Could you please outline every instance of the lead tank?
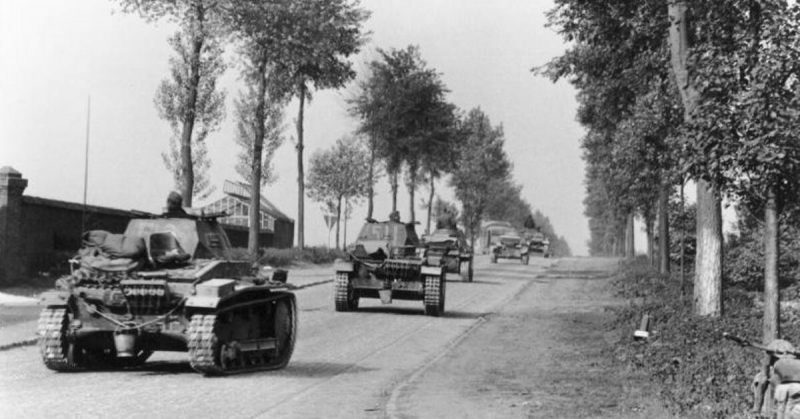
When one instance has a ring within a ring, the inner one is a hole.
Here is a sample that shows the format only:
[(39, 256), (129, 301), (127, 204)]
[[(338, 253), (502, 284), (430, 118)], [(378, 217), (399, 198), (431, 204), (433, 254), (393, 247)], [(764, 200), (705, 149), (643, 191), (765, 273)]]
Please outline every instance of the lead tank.
[(141, 217), (130, 221), (123, 235), (94, 230), (85, 234), (83, 247), (71, 261), (72, 273), (57, 280), (55, 289), (44, 294), (38, 328), (38, 342), (43, 362), (47, 368), (58, 371), (75, 371), (91, 369), (112, 369), (140, 365), (155, 351), (187, 351), (191, 368), (203, 374), (216, 375), (282, 368), (288, 363), (292, 354), (296, 335), (297, 311), (295, 297), (286, 281), (286, 271), (265, 272), (247, 262), (233, 259), (229, 240), (214, 216), (184, 216)]

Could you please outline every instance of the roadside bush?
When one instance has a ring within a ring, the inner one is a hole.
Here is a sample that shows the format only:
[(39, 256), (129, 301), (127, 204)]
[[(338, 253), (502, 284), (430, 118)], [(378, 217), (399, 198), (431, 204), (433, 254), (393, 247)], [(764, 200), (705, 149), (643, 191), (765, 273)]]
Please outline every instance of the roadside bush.
[[(750, 218), (751, 219), (738, 222), (738, 234), (731, 234), (726, 241), (725, 252), (724, 277), (732, 283), (740, 284), (751, 290), (762, 290), (764, 282), (764, 259), (763, 224)], [(781, 288), (790, 285), (800, 276), (800, 228), (785, 222), (779, 233), (779, 245), (778, 274)]]
[[(715, 319), (692, 316), (691, 287), (687, 287), (686, 296), (681, 295), (679, 281), (676, 277), (659, 275), (650, 269), (646, 260), (640, 259), (624, 264), (614, 285), (620, 296), (629, 300), (627, 305), (616, 308), (614, 330), (621, 330), (624, 336), (615, 347), (616, 360), (625, 366), (645, 369), (661, 387), (660, 395), (671, 411), (681, 417), (726, 418), (746, 417), (752, 402), (751, 381), (758, 368), (762, 353), (744, 348), (722, 338), (723, 331), (760, 342), (762, 311), (756, 297), (761, 293), (750, 292), (740, 287), (727, 286), (723, 293), (724, 317)], [(800, 343), (800, 327), (796, 321), (799, 313), (786, 306), (781, 314), (783, 336), (796, 343)], [(645, 343), (634, 342), (632, 336), (644, 312), (651, 314), (651, 339)]]
[[(345, 255), (343, 251), (320, 246), (314, 247), (307, 247), (303, 249), (295, 248), (277, 249), (279, 248), (262, 248), (260, 251), (259, 263), (262, 265), (269, 265), (275, 267), (283, 267), (298, 263), (321, 264), (332, 263), (335, 259), (344, 257)], [(233, 250), (234, 258), (239, 259), (247, 259), (249, 254), (246, 248), (237, 248)]]

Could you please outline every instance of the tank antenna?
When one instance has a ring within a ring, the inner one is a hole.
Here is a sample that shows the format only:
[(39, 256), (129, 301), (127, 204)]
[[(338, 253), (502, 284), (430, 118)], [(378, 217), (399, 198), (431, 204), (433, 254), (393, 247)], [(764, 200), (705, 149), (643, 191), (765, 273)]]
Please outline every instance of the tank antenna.
[(80, 235), (82, 236), (85, 230), (86, 226), (87, 199), (88, 179), (89, 157), (90, 120), (91, 102), (91, 97), (90, 94), (87, 98), (87, 114), (86, 127), (85, 150), (84, 180), (82, 219)]

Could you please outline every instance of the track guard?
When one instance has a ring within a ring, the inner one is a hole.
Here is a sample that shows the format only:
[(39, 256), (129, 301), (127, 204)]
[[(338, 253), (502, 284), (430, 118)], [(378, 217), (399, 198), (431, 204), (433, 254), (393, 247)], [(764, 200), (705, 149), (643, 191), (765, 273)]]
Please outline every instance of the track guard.
[(421, 275), (439, 276), (443, 274), (443, 271), (444, 267), (438, 266), (422, 266), (421, 269)]
[(58, 290), (53, 290), (42, 293), (40, 297), (40, 305), (47, 307), (63, 307), (68, 305), (70, 298), (70, 293)]
[(347, 261), (340, 259), (336, 259), (334, 262), (334, 270), (337, 272), (354, 272), (354, 263), (351, 261)]

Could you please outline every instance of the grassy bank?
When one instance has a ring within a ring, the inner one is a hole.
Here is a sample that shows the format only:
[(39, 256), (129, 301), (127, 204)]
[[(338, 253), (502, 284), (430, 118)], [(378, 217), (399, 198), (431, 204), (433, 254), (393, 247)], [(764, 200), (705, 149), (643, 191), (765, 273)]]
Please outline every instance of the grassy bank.
[[(261, 249), (261, 256), (259, 259), (259, 264), (277, 267), (286, 267), (298, 264), (325, 264), (332, 263), (336, 258), (344, 258), (345, 254), (342, 250), (332, 249), (327, 247), (317, 246), (318, 247), (294, 248), (281, 249), (273, 248), (265, 248)], [(233, 249), (235, 258), (248, 259), (248, 254), (247, 249), (242, 248)]]
[[(621, 367), (643, 369), (661, 386), (660, 395), (672, 412), (681, 417), (716, 418), (745, 418), (752, 404), (751, 382), (761, 360), (761, 353), (755, 350), (742, 348), (722, 338), (722, 333), (727, 332), (760, 342), (762, 315), (760, 293), (747, 291), (740, 287), (725, 286), (723, 294), (724, 316), (715, 319), (692, 316), (692, 284), (687, 284), (685, 295), (681, 293), (678, 276), (661, 276), (649, 267), (644, 259), (623, 263), (618, 279), (614, 283), (618, 295), (626, 299), (628, 303), (615, 309), (615, 321), (611, 328), (621, 330), (624, 337), (615, 346), (615, 358)], [(783, 336), (797, 344), (800, 333), (797, 310), (782, 306), (781, 321)], [(632, 335), (644, 313), (651, 314), (652, 338), (646, 343), (633, 342)], [(794, 291), (784, 289), (786, 296)], [(687, 282), (693, 280), (688, 275)]]

